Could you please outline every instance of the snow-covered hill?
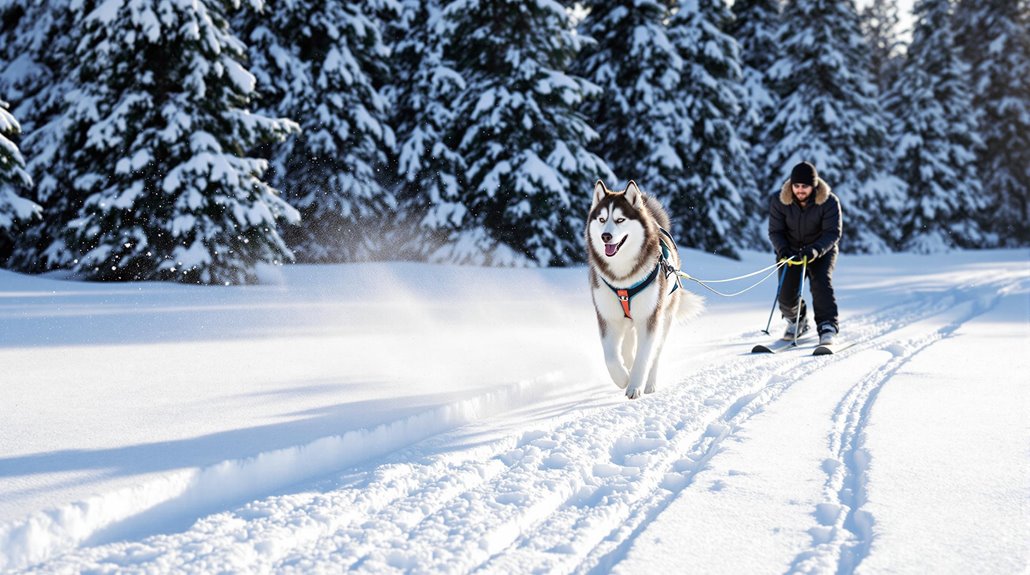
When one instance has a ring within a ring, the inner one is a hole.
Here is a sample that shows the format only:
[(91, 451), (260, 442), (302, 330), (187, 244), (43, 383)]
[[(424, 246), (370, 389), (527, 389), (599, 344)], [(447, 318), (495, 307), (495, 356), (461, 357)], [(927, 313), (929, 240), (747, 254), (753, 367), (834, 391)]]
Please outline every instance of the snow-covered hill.
[[(737, 299), (709, 296), (706, 313), (675, 331), (662, 359), (659, 392), (632, 403), (607, 379), (583, 269), (514, 270), (398, 264), (299, 266), (266, 270), (263, 286), (223, 288), (154, 284), (88, 284), (0, 273), (0, 571), (76, 572), (432, 572), (545, 573), (1024, 572), (1030, 560), (1030, 381), (1030, 251), (1018, 250), (937, 255), (842, 256), (836, 276), (843, 337), (855, 345), (831, 357), (812, 357), (802, 349), (764, 357), (746, 353), (764, 328), (775, 287), (772, 282)], [(740, 263), (688, 251), (685, 269), (698, 278), (728, 277), (766, 266), (769, 256), (750, 252)]]

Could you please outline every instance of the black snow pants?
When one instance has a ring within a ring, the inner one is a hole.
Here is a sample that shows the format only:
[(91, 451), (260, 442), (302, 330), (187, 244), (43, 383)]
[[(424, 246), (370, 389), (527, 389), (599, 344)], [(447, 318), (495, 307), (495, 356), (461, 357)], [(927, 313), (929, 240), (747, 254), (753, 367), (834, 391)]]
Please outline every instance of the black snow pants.
[[(838, 323), (838, 310), (832, 283), (832, 275), (837, 260), (837, 250), (835, 249), (807, 265), (806, 281), (809, 285), (815, 312), (815, 324), (818, 330), (825, 325), (831, 325), (834, 330), (839, 332)], [(799, 301), (801, 308), (801, 322), (805, 323), (807, 315), (807, 305), (799, 292), (802, 266), (785, 266), (780, 270), (780, 274), (787, 274), (783, 281), (778, 300), (779, 308), (784, 318), (792, 322), (797, 319)]]

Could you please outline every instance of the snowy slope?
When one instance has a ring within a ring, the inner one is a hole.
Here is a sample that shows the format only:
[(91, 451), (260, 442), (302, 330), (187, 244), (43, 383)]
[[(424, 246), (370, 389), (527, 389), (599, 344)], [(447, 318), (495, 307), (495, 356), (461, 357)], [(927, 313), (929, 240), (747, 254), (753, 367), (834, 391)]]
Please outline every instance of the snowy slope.
[[(706, 313), (675, 331), (662, 359), (659, 393), (631, 403), (606, 379), (583, 270), (508, 270), (404, 264), (296, 266), (266, 271), (264, 286), (212, 288), (157, 284), (85, 284), (0, 272), (0, 386), (0, 571), (199, 572), (596, 572), (1022, 572), (1030, 560), (1030, 395), (1026, 351), (1030, 338), (1030, 251), (1018, 250), (923, 256), (843, 256), (836, 275), (844, 336), (855, 345), (834, 356), (815, 359), (800, 349), (769, 357), (745, 354), (768, 318), (772, 282), (737, 299), (709, 298)], [(765, 266), (768, 256), (749, 252), (740, 263), (689, 251), (684, 268), (697, 278), (727, 277)]]

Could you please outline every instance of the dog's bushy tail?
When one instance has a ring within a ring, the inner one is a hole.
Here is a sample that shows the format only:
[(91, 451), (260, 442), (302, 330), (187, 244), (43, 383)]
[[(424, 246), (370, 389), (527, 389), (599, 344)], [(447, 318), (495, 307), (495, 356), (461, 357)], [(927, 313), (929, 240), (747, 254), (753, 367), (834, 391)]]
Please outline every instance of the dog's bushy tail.
[(678, 307), (676, 311), (675, 320), (678, 323), (684, 322), (694, 318), (701, 314), (705, 307), (705, 300), (703, 297), (693, 293), (682, 287), (677, 291), (679, 299)]

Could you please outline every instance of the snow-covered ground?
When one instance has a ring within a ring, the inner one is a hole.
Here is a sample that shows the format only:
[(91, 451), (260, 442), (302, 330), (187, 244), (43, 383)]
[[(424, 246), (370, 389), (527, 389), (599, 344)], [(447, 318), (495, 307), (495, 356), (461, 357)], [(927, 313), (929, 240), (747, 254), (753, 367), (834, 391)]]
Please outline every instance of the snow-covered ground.
[[(584, 270), (487, 269), (394, 263), (268, 269), (261, 286), (219, 288), (156, 284), (92, 284), (0, 273), (0, 572), (211, 572), (761, 573), (1026, 573), (1030, 556), (1030, 250), (1010, 250), (939, 255), (843, 256), (836, 274), (843, 337), (855, 344), (834, 356), (813, 357), (803, 350), (751, 357), (772, 303), (773, 281), (737, 299), (709, 296), (706, 313), (675, 330), (661, 363), (658, 393), (628, 402), (606, 376)], [(740, 263), (688, 251), (684, 269), (700, 279), (735, 276), (767, 265), (768, 255), (749, 252)]]

